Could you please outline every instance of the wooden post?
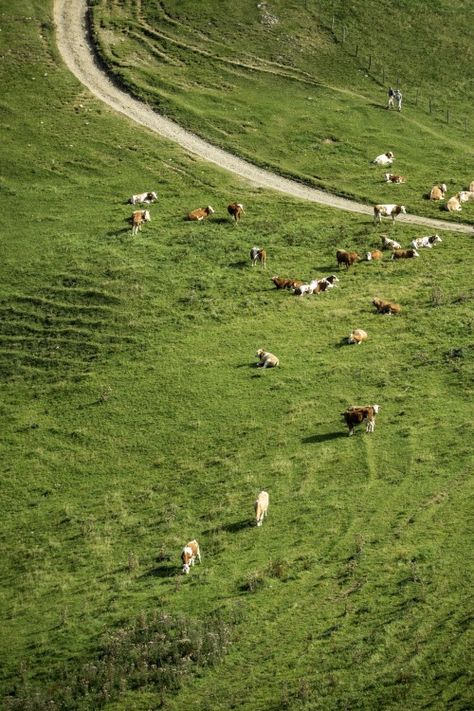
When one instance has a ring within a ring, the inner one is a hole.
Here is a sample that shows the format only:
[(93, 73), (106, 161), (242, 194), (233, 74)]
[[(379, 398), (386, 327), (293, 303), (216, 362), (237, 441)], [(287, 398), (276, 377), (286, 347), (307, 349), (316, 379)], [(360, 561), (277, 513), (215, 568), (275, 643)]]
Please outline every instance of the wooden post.
[(429, 112), (431, 115), (432, 111), (432, 101), (430, 97), (429, 102)]
[(335, 22), (335, 17), (333, 14), (332, 19), (332, 32), (334, 32)]
[(418, 103), (418, 95), (419, 89), (417, 86), (416, 93), (415, 104), (417, 107)]
[(449, 124), (450, 115), (449, 113), (449, 109), (447, 109), (446, 112), (446, 123)]
[(383, 65), (382, 70), (382, 82), (385, 86), (385, 70)]
[(355, 57), (359, 56), (358, 55), (358, 51), (359, 49), (358, 44), (356, 44), (355, 51)]
[(343, 32), (342, 39), (342, 43), (345, 43), (346, 35), (346, 27), (347, 26), (343, 25)]
[(368, 70), (372, 69), (371, 68), (372, 62), (372, 57), (373, 56), (369, 55), (369, 59)]

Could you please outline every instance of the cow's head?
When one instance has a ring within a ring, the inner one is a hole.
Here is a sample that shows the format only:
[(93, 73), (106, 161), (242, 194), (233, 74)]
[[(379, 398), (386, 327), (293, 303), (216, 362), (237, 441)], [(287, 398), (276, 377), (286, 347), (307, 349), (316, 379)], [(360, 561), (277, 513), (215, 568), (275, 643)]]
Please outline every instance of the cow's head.
[(378, 404), (374, 404), (372, 407), (374, 411), (375, 414), (378, 414), (380, 407)]

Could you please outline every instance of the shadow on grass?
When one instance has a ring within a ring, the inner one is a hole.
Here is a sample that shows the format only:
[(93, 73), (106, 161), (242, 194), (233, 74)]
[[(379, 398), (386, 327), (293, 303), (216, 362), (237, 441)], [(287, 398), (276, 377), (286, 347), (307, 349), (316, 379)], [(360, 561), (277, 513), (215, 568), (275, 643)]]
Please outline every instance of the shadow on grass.
[(180, 566), (176, 565), (166, 565), (162, 564), (148, 571), (139, 577), (142, 579), (153, 577), (164, 578), (170, 578), (175, 576), (179, 572)]
[(302, 440), (303, 443), (316, 443), (328, 441), (345, 437), (347, 438), (347, 432), (338, 431), (336, 432), (332, 432), (312, 435), (304, 438)]
[(357, 345), (355, 344), (349, 344), (347, 335), (346, 337), (342, 337), (339, 342), (338, 342), (333, 346), (336, 348), (340, 348), (351, 345)]
[(239, 260), (241, 261), (234, 262), (229, 264), (230, 267), (234, 269), (244, 269), (249, 267), (249, 262), (245, 260)]
[(252, 521), (248, 518), (239, 521), (220, 525), (207, 530), (203, 532), (203, 535), (207, 536), (223, 531), (230, 533), (236, 533), (252, 526)]

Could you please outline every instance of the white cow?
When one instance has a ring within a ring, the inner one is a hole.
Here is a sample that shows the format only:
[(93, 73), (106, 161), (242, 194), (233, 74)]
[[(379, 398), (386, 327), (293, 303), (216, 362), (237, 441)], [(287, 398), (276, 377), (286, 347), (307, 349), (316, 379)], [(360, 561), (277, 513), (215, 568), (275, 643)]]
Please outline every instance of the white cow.
[(431, 248), (435, 245), (440, 243), (443, 241), (439, 235), (435, 234), (436, 235), (422, 237), (414, 239), (411, 243), (411, 245), (415, 250), (419, 248)]
[(387, 151), (387, 152), (376, 157), (372, 162), (373, 163), (380, 166), (390, 166), (395, 158), (393, 152), (391, 151)]
[(378, 204), (373, 206), (374, 216), (374, 223), (382, 221), (382, 217), (391, 217), (392, 223), (395, 221), (395, 217), (401, 214), (406, 214), (406, 210), (405, 206), (401, 205), (393, 204)]
[(157, 193), (150, 191), (141, 194), (133, 195), (129, 198), (128, 203), (133, 205), (138, 204), (151, 204), (157, 200)]
[(269, 502), (269, 496), (266, 491), (262, 490), (259, 494), (255, 502), (254, 507), (255, 512), (256, 524), (258, 527), (262, 526), (263, 520), (267, 515), (268, 508)]

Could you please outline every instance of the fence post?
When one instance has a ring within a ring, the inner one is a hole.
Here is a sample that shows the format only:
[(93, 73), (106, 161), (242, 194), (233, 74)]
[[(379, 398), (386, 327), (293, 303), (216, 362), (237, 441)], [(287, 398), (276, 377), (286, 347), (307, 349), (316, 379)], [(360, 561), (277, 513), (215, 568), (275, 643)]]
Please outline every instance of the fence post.
[(333, 14), (332, 19), (332, 32), (334, 32), (335, 22), (335, 17)]
[(358, 51), (359, 49), (358, 44), (356, 44), (355, 53), (355, 57), (359, 56), (358, 55)]
[(446, 123), (449, 124), (449, 117), (450, 119), (449, 109), (447, 109), (446, 112)]
[(385, 86), (385, 70), (383, 65), (382, 70), (382, 82)]
[(429, 102), (429, 112), (431, 115), (432, 111), (432, 101), (430, 97)]
[(415, 104), (417, 107), (418, 103), (418, 95), (419, 89), (417, 86), (416, 93)]
[(346, 26), (343, 25), (343, 30), (342, 43), (344, 43), (346, 38)]
[(368, 70), (372, 69), (371, 68), (372, 62), (372, 57), (373, 56), (369, 55), (369, 59)]

